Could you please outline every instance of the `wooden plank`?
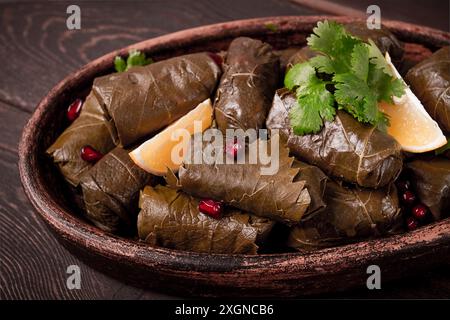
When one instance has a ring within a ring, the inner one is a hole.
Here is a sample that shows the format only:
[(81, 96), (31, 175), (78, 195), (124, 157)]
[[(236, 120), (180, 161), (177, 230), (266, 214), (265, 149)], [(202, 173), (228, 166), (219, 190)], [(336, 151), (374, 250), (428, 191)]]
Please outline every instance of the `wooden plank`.
[[(2, 184), (0, 190), (0, 299), (154, 299), (169, 298), (165, 295), (146, 291), (125, 285), (98, 272), (91, 269), (76, 258), (60, 245), (28, 203), (21, 187), (16, 164), (17, 160), (17, 155), (13, 153), (0, 151), (0, 180)], [(69, 265), (79, 265), (81, 273), (81, 290), (69, 290), (66, 285), (67, 277), (66, 270)]]
[(2, 133), (0, 136), (0, 149), (3, 149), (13, 153), (17, 152), (17, 147), (22, 130), (26, 122), (30, 116), (29, 112), (25, 112), (7, 104), (0, 102), (0, 128), (2, 128)]
[(0, 100), (31, 110), (48, 91), (53, 86), (67, 75), (89, 61), (110, 51), (146, 39), (182, 29), (208, 24), (231, 20), (265, 16), (310, 14), (317, 12), (284, 1), (234, 0), (186, 1), (85, 1), (77, 3), (81, 9), (81, 30), (67, 30), (66, 25), (66, 7), (73, 2), (64, 1), (52, 2), (37, 2), (0, 4), (0, 58), (2, 62), (2, 77), (0, 77)]
[(450, 16), (449, 1), (437, 0), (418, 0), (414, 1), (406, 0), (380, 0), (375, 2), (371, 0), (361, 0), (357, 1), (351, 0), (335, 0), (331, 1), (325, 0), (289, 0), (292, 2), (311, 9), (323, 12), (327, 14), (360, 17), (366, 17), (366, 10), (369, 5), (375, 4), (379, 6), (381, 11), (381, 17), (386, 19), (399, 20), (416, 24), (428, 26), (446, 31), (450, 31), (449, 20)]

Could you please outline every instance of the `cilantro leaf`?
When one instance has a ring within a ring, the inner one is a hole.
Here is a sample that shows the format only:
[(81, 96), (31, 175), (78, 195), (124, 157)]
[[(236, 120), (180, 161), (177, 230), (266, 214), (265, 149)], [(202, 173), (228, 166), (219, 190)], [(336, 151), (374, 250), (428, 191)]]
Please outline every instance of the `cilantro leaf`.
[(368, 75), (369, 71), (369, 49), (365, 44), (361, 43), (354, 46), (353, 51), (351, 54), (351, 69), (355, 75), (363, 81), (367, 82)]
[(318, 56), (312, 57), (309, 61), (310, 64), (314, 67), (320, 72), (324, 73), (331, 74), (335, 73), (335, 70), (333, 62), (328, 56), (324, 56), (320, 55)]
[(385, 58), (379, 49), (374, 42), (370, 39), (368, 40), (369, 44), (369, 54), (371, 63), (375, 65), (378, 69), (380, 69), (386, 74), (391, 77), (395, 77), (395, 75), (390, 67), (387, 62)]
[(265, 26), (266, 29), (272, 32), (277, 32), (278, 30), (278, 26), (276, 24), (272, 23), (267, 23)]
[(340, 108), (346, 110), (355, 117), (358, 121), (377, 125), (376, 120), (380, 117), (378, 113), (380, 112), (378, 108), (377, 97), (367, 84), (354, 74), (352, 73), (346, 73), (344, 74), (336, 74), (333, 78), (336, 90), (334, 94)]
[(114, 62), (115, 70), (118, 72), (122, 72), (126, 70), (127, 66), (125, 61), (122, 57), (118, 56), (116, 56)]
[(304, 63), (295, 65), (288, 73), (285, 80), (286, 87), (296, 88), (297, 104), (290, 111), (290, 120), (295, 134), (300, 135), (319, 132), (323, 125), (324, 120), (332, 121), (335, 115), (334, 100), (333, 96), (326, 88), (327, 83), (317, 77), (315, 69), (308, 63)]
[(114, 61), (114, 65), (117, 72), (122, 72), (126, 71), (132, 67), (135, 66), (143, 66), (151, 63), (154, 61), (150, 58), (146, 58), (145, 53), (143, 53), (137, 50), (131, 50), (128, 57), (127, 57), (126, 61), (121, 57), (120, 56), (116, 56)]
[(343, 26), (333, 21), (326, 21), (322, 22), (318, 22), (318, 26), (313, 29), (313, 34), (307, 38), (307, 42), (311, 49), (320, 52), (329, 58), (329, 62), (322, 58), (315, 62), (316, 66), (320, 69), (316, 62), (327, 62), (326, 65), (322, 64), (322, 68), (328, 71), (332, 69), (328, 66), (333, 65), (332, 71), (342, 73), (349, 71), (350, 65), (351, 54), (355, 45), (362, 41), (348, 34), (347, 34)]
[[(368, 44), (346, 32), (344, 26), (333, 21), (318, 22), (312, 33), (307, 39), (308, 46), (319, 54), (304, 63), (293, 66), (287, 73), (284, 80), (285, 86), (296, 93), (298, 105), (293, 108), (290, 113), (291, 124), (296, 134), (304, 134), (318, 132), (323, 125), (323, 120), (332, 120), (335, 114), (335, 105), (340, 109), (345, 110), (360, 122), (377, 126), (380, 130), (385, 130), (389, 124), (389, 117), (378, 109), (378, 102), (385, 101), (392, 104), (392, 96), (402, 97), (406, 85), (402, 80), (398, 79), (383, 55), (373, 41), (369, 39)], [(331, 81), (323, 81), (321, 77), (328, 78), (325, 74), (331, 75)]]

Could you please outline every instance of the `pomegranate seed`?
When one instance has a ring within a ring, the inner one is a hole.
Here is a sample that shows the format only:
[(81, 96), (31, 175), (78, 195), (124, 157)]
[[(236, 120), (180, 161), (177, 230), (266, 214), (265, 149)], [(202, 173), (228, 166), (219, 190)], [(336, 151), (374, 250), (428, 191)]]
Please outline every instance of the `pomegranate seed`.
[(428, 210), (427, 207), (422, 204), (417, 204), (419, 205), (414, 206), (412, 210), (412, 214), (416, 219), (423, 220), (427, 215)]
[(237, 158), (239, 150), (243, 149), (242, 148), (241, 144), (238, 142), (237, 138), (235, 138), (233, 143), (228, 143), (226, 146), (226, 153), (235, 158)]
[(221, 68), (222, 66), (223, 60), (221, 56), (215, 53), (209, 52), (208, 54), (209, 56), (216, 64), (218, 66)]
[(81, 150), (81, 157), (84, 161), (92, 163), (94, 163), (101, 159), (103, 156), (104, 155), (90, 146), (83, 146)]
[(400, 192), (404, 192), (408, 190), (410, 190), (410, 188), (411, 186), (409, 181), (407, 180), (397, 181), (397, 186)]
[(67, 110), (66, 116), (69, 121), (72, 122), (78, 117), (81, 111), (83, 103), (81, 99), (76, 99), (75, 101), (71, 103)]
[(402, 198), (403, 202), (407, 205), (412, 205), (416, 201), (416, 197), (414, 193), (408, 190), (402, 194)]
[(417, 229), (419, 225), (418, 221), (413, 217), (408, 217), (406, 221), (407, 227), (409, 231), (411, 231)]
[(207, 199), (209, 200), (201, 200), (199, 203), (198, 207), (199, 211), (216, 219), (220, 219), (222, 215), (223, 209), (223, 204), (220, 202)]

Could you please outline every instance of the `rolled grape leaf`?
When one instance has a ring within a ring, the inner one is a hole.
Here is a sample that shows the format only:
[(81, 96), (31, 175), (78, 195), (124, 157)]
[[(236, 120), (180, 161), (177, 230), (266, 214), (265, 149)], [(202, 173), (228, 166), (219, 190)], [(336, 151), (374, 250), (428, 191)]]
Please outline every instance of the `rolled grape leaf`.
[(215, 219), (199, 212), (197, 199), (174, 189), (159, 185), (155, 187), (148, 186), (141, 192), (139, 204), (141, 210), (138, 217), (138, 234), (141, 239), (151, 244), (163, 247), (197, 252), (216, 253), (249, 254), (257, 254), (258, 244), (262, 243), (275, 223), (265, 218), (260, 218), (250, 214), (243, 213), (236, 209), (228, 208), (221, 219)]
[(177, 57), (140, 67), (134, 67), (125, 72), (111, 74), (95, 79), (93, 87), (95, 94), (104, 107), (110, 119), (109, 128), (117, 144), (126, 147), (140, 139), (151, 134), (168, 125), (184, 115), (203, 101), (210, 97), (217, 85), (222, 70), (207, 53), (197, 53)]
[(289, 58), (287, 62), (287, 69), (291, 68), (294, 64), (302, 63), (307, 61), (318, 54), (318, 53), (306, 46), (300, 49)]
[(392, 32), (387, 28), (383, 26), (379, 29), (368, 29), (366, 22), (358, 22), (345, 25), (345, 30), (351, 34), (361, 39), (366, 42), (370, 39), (374, 42), (383, 54), (388, 52), (394, 63), (398, 63), (402, 60), (404, 51), (404, 46), (402, 42), (398, 40)]
[(443, 158), (437, 157), (430, 160), (415, 160), (407, 164), (407, 167), (411, 176), (411, 182), (421, 202), (428, 206), (435, 220), (441, 219), (450, 215), (450, 160)]
[[(308, 174), (302, 175), (300, 166), (295, 165), (295, 159), (288, 156), (288, 150), (284, 147), (279, 147), (279, 165), (276, 173), (263, 176), (261, 168), (266, 166), (260, 163), (259, 156), (256, 163), (250, 163), (249, 152), (252, 148), (252, 144), (257, 144), (259, 140), (255, 140), (245, 149), (245, 163), (221, 163), (217, 162), (197, 164), (185, 163), (179, 169), (179, 185), (183, 191), (197, 197), (214, 199), (248, 212), (288, 224), (297, 223), (307, 211), (311, 201), (310, 193), (306, 188), (307, 183), (304, 179)], [(321, 184), (316, 184), (310, 180), (310, 184), (320, 188)], [(272, 158), (272, 153), (269, 142), (268, 153)], [(223, 158), (228, 157), (222, 149), (218, 153), (224, 152)], [(316, 206), (322, 206), (318, 200)], [(313, 194), (320, 194), (320, 189)]]
[(272, 51), (272, 47), (268, 44), (254, 39), (244, 37), (240, 37), (232, 41), (229, 47), (224, 67), (224, 73), (221, 79), (216, 95), (215, 104), (215, 118), (219, 129), (225, 132), (226, 129), (241, 129), (246, 130), (250, 128), (259, 129), (263, 127), (266, 115), (270, 107), (271, 100), (278, 84), (280, 77), (278, 56)]
[(67, 181), (74, 186), (78, 186), (81, 175), (93, 166), (81, 158), (81, 149), (87, 144), (103, 154), (105, 154), (114, 148), (114, 144), (108, 129), (107, 119), (104, 112), (95, 96), (91, 92), (86, 99), (83, 105), (80, 115), (57, 139), (47, 150), (47, 152), (58, 166), (62, 174)]
[(136, 219), (138, 212), (138, 203), (139, 191), (146, 185), (153, 182), (154, 177), (136, 166), (129, 156), (127, 151), (120, 147), (116, 147), (101, 159), (88, 171), (83, 174), (80, 182), (87, 218), (100, 228), (111, 233), (123, 233), (135, 230)]
[(415, 94), (423, 104), (429, 114), (439, 125), (443, 131), (450, 133), (450, 49), (450, 45), (435, 52), (432, 56), (418, 64), (409, 70), (406, 76), (406, 80)]
[(301, 49), (297, 47), (290, 47), (285, 49), (274, 51), (277, 56), (279, 57), (280, 69), (283, 72), (283, 74), (286, 69), (290, 60), (292, 57), (294, 55)]
[(299, 172), (296, 178), (300, 180), (304, 180), (306, 189), (307, 189), (311, 199), (311, 202), (307, 210), (303, 216), (301, 222), (310, 219), (315, 213), (322, 211), (326, 207), (325, 194), (326, 187), (329, 180), (322, 170), (315, 166), (296, 160), (294, 160), (292, 167), (294, 168), (298, 168)]
[(290, 124), (289, 111), (297, 102), (294, 95), (285, 89), (277, 90), (272, 107), (269, 113), (266, 124), (268, 129), (279, 129), (282, 136), (287, 140), (287, 144), (292, 154), (302, 160), (319, 167), (329, 176), (357, 184), (363, 187), (380, 188), (394, 181), (400, 173), (402, 168), (402, 162), (401, 147), (393, 138), (371, 126), (361, 124), (350, 115), (343, 111), (338, 111), (333, 122), (325, 122), (323, 128), (319, 133), (300, 136), (294, 134)]
[(306, 252), (356, 241), (363, 238), (376, 237), (401, 231), (402, 227), (401, 212), (399, 208), (396, 188), (393, 184), (383, 189), (376, 190), (345, 187), (335, 182), (329, 182), (327, 185), (325, 199), (328, 205), (325, 209), (305, 221), (301, 221), (299, 225), (291, 229), (288, 240), (288, 246), (298, 250)]

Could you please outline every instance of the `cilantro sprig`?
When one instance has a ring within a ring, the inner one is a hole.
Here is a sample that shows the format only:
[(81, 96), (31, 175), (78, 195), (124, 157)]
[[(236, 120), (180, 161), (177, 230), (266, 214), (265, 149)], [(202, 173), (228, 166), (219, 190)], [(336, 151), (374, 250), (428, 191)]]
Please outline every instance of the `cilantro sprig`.
[(146, 58), (145, 53), (143, 53), (137, 50), (131, 50), (126, 60), (120, 56), (116, 56), (114, 61), (114, 65), (117, 72), (123, 72), (134, 66), (143, 66), (151, 63), (154, 61), (150, 58)]
[(402, 97), (406, 85), (401, 80), (396, 78), (382, 54), (374, 42), (369, 39), (368, 43), (347, 33), (342, 25), (332, 21), (319, 22), (313, 30), (313, 34), (307, 38), (308, 46), (319, 54), (306, 62), (293, 66), (286, 75), (284, 81), (285, 86), (291, 90), (295, 91), (298, 104), (290, 110), (290, 120), (295, 134), (299, 135), (315, 133), (321, 130), (324, 121), (333, 121), (336, 112), (336, 108), (345, 110), (360, 122), (374, 125), (383, 130), (390, 124), (387, 116), (378, 109), (378, 102), (383, 101), (392, 103), (392, 96)]

